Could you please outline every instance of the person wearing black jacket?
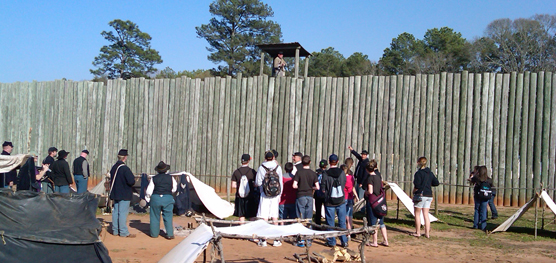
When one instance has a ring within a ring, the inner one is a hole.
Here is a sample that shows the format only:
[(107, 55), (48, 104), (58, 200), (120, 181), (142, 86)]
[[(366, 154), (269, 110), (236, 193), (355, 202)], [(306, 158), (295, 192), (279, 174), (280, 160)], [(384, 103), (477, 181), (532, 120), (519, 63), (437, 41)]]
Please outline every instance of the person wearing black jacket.
[[(41, 186), (41, 191), (47, 193), (53, 193), (54, 191), (54, 187), (52, 177), (52, 173), (50, 167), (49, 167), (45, 175), (41, 180), (42, 181)], [(58, 151), (59, 150), (55, 147), (50, 147), (48, 150), (48, 156), (43, 160), (42, 164), (46, 164), (50, 166), (54, 163), (55, 159), (53, 158), (57, 155)]]
[(172, 193), (176, 192), (177, 188), (177, 183), (171, 175), (167, 173), (170, 168), (170, 165), (166, 164), (161, 160), (154, 170), (159, 174), (152, 177), (146, 191), (146, 200), (150, 202), (150, 235), (154, 238), (158, 237), (160, 232), (160, 216), (162, 211), (162, 215), (166, 232), (166, 239), (174, 239), (173, 226), (172, 220), (173, 216), (173, 206), (175, 202)]
[(133, 238), (137, 236), (134, 234), (130, 234), (127, 227), (127, 217), (131, 200), (133, 195), (132, 188), (135, 183), (135, 178), (129, 167), (125, 165), (125, 163), (128, 157), (128, 150), (122, 148), (118, 153), (118, 160), (112, 167), (110, 171), (111, 183), (109, 198), (114, 201), (112, 216), (112, 223), (113, 235)]
[(77, 192), (78, 194), (83, 193), (87, 191), (88, 179), (90, 175), (89, 166), (87, 159), (86, 159), (89, 153), (89, 151), (87, 150), (83, 150), (80, 155), (80, 156), (75, 159), (73, 163), (73, 173), (77, 188)]
[[(370, 175), (369, 174), (366, 170), (367, 165), (368, 166), (370, 160), (368, 158), (368, 151), (364, 150), (361, 153), (361, 155), (357, 152), (350, 146), (348, 146), (348, 148), (353, 155), (358, 159), (358, 163), (355, 169), (355, 171), (354, 175), (356, 179), (356, 187), (357, 195), (360, 197), (364, 196), (364, 193), (366, 189), (366, 187), (363, 183), (367, 181), (367, 177)], [(363, 208), (362, 211), (365, 212), (365, 208)]]
[[(15, 181), (17, 177), (17, 173), (16, 169), (14, 169), (6, 173), (0, 173), (0, 183), (2, 183), (2, 187), (5, 188), (10, 188), (14, 185), (14, 181)], [(2, 155), (11, 155), (12, 149), (13, 151), (13, 146), (12, 142), (6, 141), (2, 144), (3, 150), (1, 154)]]
[(437, 178), (427, 166), (427, 161), (426, 157), (420, 157), (417, 162), (418, 170), (415, 174), (413, 183), (414, 187), (413, 194), (416, 195), (417, 194), (422, 196), (421, 201), (414, 204), (415, 228), (415, 232), (411, 234), (412, 236), (419, 237), (421, 236), (420, 232), (421, 228), (421, 214), (422, 212), (425, 223), (425, 237), (428, 238), (430, 237), (430, 224), (429, 211), (431, 203), (433, 199), (432, 186), (438, 186), (439, 182)]
[[(327, 225), (334, 227), (335, 225), (335, 219), (336, 213), (338, 218), (338, 223), (340, 228), (346, 228), (346, 203), (344, 194), (344, 190), (346, 182), (346, 176), (343, 170), (338, 167), (339, 158), (336, 154), (332, 154), (329, 158), (330, 167), (322, 177), (322, 187), (325, 198), (325, 216)], [(341, 247), (348, 247), (348, 242), (346, 234), (339, 237), (341, 242)], [(326, 246), (332, 247), (336, 245), (336, 238), (327, 238)], [(338, 186), (340, 190), (337, 190)]]
[[(255, 178), (256, 172), (253, 168), (249, 167), (249, 163), (252, 157), (248, 154), (243, 154), (241, 157), (241, 167), (235, 170), (232, 175), (231, 188), (236, 189), (234, 212), (234, 216), (237, 216), (241, 222), (245, 221), (245, 218), (252, 218), (256, 217), (258, 205), (258, 200), (255, 199), (261, 198), (256, 193), (254, 185)], [(244, 174), (247, 180), (247, 186), (249, 191), (245, 197), (241, 197), (239, 188), (241, 187), (241, 181)]]
[[(488, 216), (487, 215), (487, 207), (488, 203), (492, 198), (492, 191), (495, 190), (492, 179), (488, 175), (488, 171), (486, 166), (476, 166), (469, 180), (471, 184), (474, 184), (474, 201), (475, 205), (474, 216), (474, 221), (473, 228), (477, 229), (486, 230)], [(490, 197), (488, 195), (490, 191)]]
[(40, 192), (41, 186), (40, 180), (45, 174), (49, 167), (49, 164), (43, 164), (40, 171), (37, 170), (37, 167), (35, 167), (35, 163), (37, 160), (37, 155), (31, 154), (33, 158), (28, 158), (25, 164), (20, 168), (17, 181), (17, 191), (28, 190), (35, 192)]
[(70, 193), (70, 185), (73, 185), (74, 183), (72, 175), (70, 171), (69, 165), (66, 159), (69, 153), (64, 150), (61, 150), (58, 155), (58, 160), (55, 161), (50, 168), (52, 172), (52, 177), (54, 182), (55, 188), (55, 192), (60, 193)]

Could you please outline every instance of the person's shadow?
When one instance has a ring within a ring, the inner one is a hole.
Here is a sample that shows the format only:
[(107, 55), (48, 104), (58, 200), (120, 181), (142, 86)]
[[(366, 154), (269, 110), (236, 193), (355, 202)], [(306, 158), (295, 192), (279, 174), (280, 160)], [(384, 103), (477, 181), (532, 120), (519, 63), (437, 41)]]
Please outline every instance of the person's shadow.
[(134, 228), (147, 235), (148, 236), (150, 236), (150, 223), (143, 223), (139, 220), (130, 220), (129, 222), (129, 226), (132, 228)]

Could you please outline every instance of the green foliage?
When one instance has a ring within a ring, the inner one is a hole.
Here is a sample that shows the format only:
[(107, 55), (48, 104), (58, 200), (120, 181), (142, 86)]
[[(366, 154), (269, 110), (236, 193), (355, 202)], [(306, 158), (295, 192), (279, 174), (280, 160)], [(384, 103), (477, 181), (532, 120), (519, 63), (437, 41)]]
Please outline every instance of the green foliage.
[(246, 76), (258, 74), (259, 68), (260, 51), (254, 44), (280, 43), (282, 35), (280, 25), (273, 21), (267, 19), (274, 15), (270, 6), (258, 0), (216, 0), (209, 5), (209, 10), (213, 17), (210, 19), (209, 23), (196, 27), (196, 32), (199, 38), (205, 39), (210, 46), (206, 48), (211, 53), (207, 58), (216, 64), (224, 62), (226, 66), (219, 66), (213, 71), (234, 75), (240, 71)]
[(156, 72), (155, 64), (159, 64), (163, 62), (158, 52), (150, 46), (151, 38), (149, 34), (142, 32), (136, 24), (128, 20), (124, 21), (117, 19), (110, 22), (109, 26), (113, 27), (115, 32), (102, 31), (101, 35), (112, 44), (103, 46), (100, 50), (100, 54), (95, 58), (92, 64), (99, 69), (89, 71), (97, 78), (105, 77), (109, 79), (136, 77), (147, 77), (148, 74)]
[(343, 55), (332, 47), (327, 47), (329, 48), (322, 49), (321, 52), (314, 52), (310, 60), (308, 75), (316, 77), (321, 76), (329, 76), (336, 77), (341, 76), (342, 68), (342, 64), (345, 59)]
[(411, 34), (405, 32), (392, 40), (390, 47), (385, 49), (382, 57), (379, 62), (381, 70), (387, 73), (394, 74), (415, 74), (417, 70), (415, 64), (415, 60), (420, 54), (424, 53), (422, 41), (418, 40)]
[(452, 28), (445, 27), (439, 29), (434, 28), (427, 31), (422, 40), (415, 39), (413, 35), (405, 32), (392, 40), (390, 47), (385, 49), (382, 57), (378, 63), (382, 71), (392, 74), (436, 73), (441, 71), (454, 72), (465, 70), (469, 62), (469, 52), (470, 44), (463, 38), (459, 32), (454, 32)]
[(155, 78), (158, 79), (172, 79), (179, 78), (183, 76), (191, 78), (201, 78), (212, 77), (214, 76), (210, 70), (199, 69), (195, 70), (189, 71), (186, 70), (177, 72), (171, 68), (170, 67), (166, 67), (166, 68), (162, 70), (157, 74)]
[(374, 74), (376, 70), (376, 66), (369, 60), (368, 56), (360, 52), (355, 52), (344, 61), (341, 68), (342, 76), (346, 76), (367, 75)]

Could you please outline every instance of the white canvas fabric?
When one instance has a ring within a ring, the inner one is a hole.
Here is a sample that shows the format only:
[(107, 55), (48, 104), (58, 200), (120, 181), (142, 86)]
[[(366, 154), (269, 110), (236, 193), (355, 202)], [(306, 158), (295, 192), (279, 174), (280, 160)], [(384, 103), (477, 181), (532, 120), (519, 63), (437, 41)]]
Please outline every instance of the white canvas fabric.
[(206, 248), (213, 237), (213, 233), (210, 227), (204, 224), (201, 224), (186, 238), (182, 241), (165, 255), (158, 263), (193, 263), (197, 258)]
[(510, 217), (490, 233), (498, 232), (502, 232), (507, 231), (507, 229), (524, 214), (535, 204), (538, 198), (542, 198), (543, 200), (553, 213), (556, 214), (556, 205), (547, 193), (543, 190), (540, 195), (535, 194), (535, 196), (524, 205), (520, 208)]
[(339, 231), (318, 231), (310, 229), (306, 227), (302, 224), (298, 223), (287, 225), (275, 225), (270, 223), (263, 220), (258, 220), (256, 221), (237, 226), (227, 227), (217, 227), (215, 231), (227, 234), (245, 235), (250, 236), (256, 235), (260, 238), (271, 239), (276, 239), (281, 237), (290, 236), (295, 236), (299, 234), (304, 235), (308, 235), (328, 233), (336, 233)]
[[(411, 198), (395, 183), (387, 182), (387, 183), (390, 187), (392, 190), (400, 200), (404, 206), (408, 209), (410, 213), (414, 216), (414, 204), (412, 198)], [(438, 219), (431, 214), (429, 212), (429, 216), (430, 222), (438, 221)], [(423, 216), (423, 214), (421, 214), (421, 224), (423, 225), (425, 224)]]
[(26, 154), (17, 154), (15, 155), (0, 155), (0, 173), (6, 173), (14, 169), (19, 166), (23, 165), (31, 156)]

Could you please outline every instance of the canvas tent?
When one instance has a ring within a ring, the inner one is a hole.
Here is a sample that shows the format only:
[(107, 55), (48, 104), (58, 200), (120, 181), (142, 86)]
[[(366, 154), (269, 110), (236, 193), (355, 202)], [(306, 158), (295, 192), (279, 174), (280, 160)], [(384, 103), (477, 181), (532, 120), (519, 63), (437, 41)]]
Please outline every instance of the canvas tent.
[(22, 191), (14, 192), (8, 189), (0, 189), (0, 234), (3, 240), (0, 244), (0, 262), (78, 262), (82, 263), (111, 262), (108, 251), (100, 239), (101, 224), (96, 218), (96, 211), (98, 200), (97, 196), (89, 193), (79, 194), (47, 194), (28, 191)]
[(492, 231), (490, 233), (506, 231), (512, 225), (535, 204), (540, 199), (542, 199), (552, 212), (556, 214), (556, 205), (547, 193), (543, 190), (540, 195), (536, 193), (533, 198), (530, 200), (523, 206), (514, 213), (514, 214)]
[[(179, 178), (180, 175), (185, 174), (188, 176), (190, 181), (189, 188), (190, 199), (194, 210), (198, 212), (203, 212), (207, 211), (209, 212), (218, 218), (222, 219), (231, 216), (234, 211), (234, 206), (219, 196), (212, 187), (204, 183), (188, 172), (176, 172), (170, 174)], [(89, 191), (98, 194), (106, 194), (106, 191), (104, 187), (105, 179), (104, 179), (92, 189)], [(131, 203), (134, 205), (140, 201), (134, 199)], [(149, 178), (155, 175), (148, 175)], [(136, 194), (138, 198), (140, 194)]]
[(15, 155), (0, 155), (0, 173), (5, 173), (10, 171), (24, 164), (30, 156), (31, 155), (23, 154), (17, 154)]

